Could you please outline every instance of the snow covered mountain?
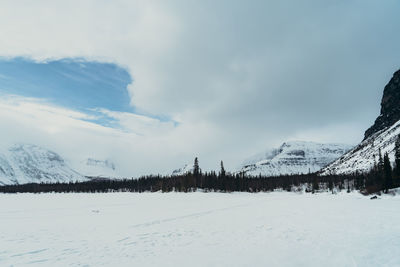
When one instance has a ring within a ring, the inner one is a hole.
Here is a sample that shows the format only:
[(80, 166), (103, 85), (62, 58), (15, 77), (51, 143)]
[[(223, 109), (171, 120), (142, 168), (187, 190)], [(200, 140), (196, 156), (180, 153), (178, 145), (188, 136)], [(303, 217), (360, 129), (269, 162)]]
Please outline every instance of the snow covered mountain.
[(79, 163), (80, 164), (76, 166), (76, 170), (86, 176), (90, 177), (107, 178), (120, 176), (117, 174), (116, 165), (110, 160), (102, 160), (91, 158), (89, 158)]
[(238, 172), (243, 172), (248, 175), (252, 176), (256, 176), (260, 174), (267, 176), (274, 176), (292, 174), (305, 174), (311, 172), (316, 172), (344, 154), (351, 149), (351, 146), (343, 144), (324, 144), (312, 142), (296, 141), (283, 143), (280, 147), (276, 149), (269, 150), (263, 153), (254, 156), (244, 161)]
[(64, 182), (85, 181), (91, 178), (114, 178), (118, 177), (115, 164), (109, 160), (101, 160), (89, 158), (74, 165), (70, 165), (58, 154), (45, 148), (31, 144), (15, 144), (10, 147), (0, 148), (0, 185), (13, 184), (52, 182)]
[(379, 149), (382, 155), (387, 152), (392, 163), (394, 160), (394, 148), (397, 137), (400, 133), (400, 70), (393, 74), (393, 76), (387, 85), (385, 86), (381, 103), (381, 111), (375, 122), (370, 128), (366, 130), (364, 140), (357, 146), (343, 156), (332, 163), (321, 171), (321, 175), (334, 174), (338, 174), (358, 172), (366, 172), (370, 170), (379, 159)]
[(192, 165), (188, 164), (185, 164), (184, 166), (173, 171), (172, 174), (173, 175), (177, 176), (187, 174), (185, 173), (193, 172), (194, 166), (193, 168), (193, 163)]
[(41, 147), (35, 145), (25, 144), (17, 144), (5, 149), (0, 152), (0, 185), (11, 184), (20, 184), (34, 182), (60, 182), (78, 181), (88, 180), (84, 176), (70, 168), (60, 156), (56, 153)]

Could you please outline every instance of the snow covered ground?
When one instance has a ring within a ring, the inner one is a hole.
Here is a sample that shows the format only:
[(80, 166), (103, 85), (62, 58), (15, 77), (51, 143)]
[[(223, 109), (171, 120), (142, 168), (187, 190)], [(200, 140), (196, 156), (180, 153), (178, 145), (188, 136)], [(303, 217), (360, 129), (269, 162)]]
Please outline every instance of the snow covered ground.
[(400, 196), (383, 196), (375, 200), (355, 193), (334, 195), (326, 193), (318, 194), (302, 194), (277, 192), (256, 194), (240, 193), (225, 194), (221, 193), (158, 193), (60, 194), (0, 194), (0, 266), (20, 266), (27, 265), (50, 266), (272, 266), (400, 266)]

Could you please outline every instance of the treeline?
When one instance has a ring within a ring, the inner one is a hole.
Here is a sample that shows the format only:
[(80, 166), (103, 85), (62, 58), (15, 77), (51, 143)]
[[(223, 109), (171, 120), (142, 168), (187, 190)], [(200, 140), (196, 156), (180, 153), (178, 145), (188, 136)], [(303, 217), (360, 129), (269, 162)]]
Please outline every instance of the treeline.
[(321, 176), (316, 173), (298, 175), (266, 176), (249, 177), (244, 173), (238, 173), (234, 174), (226, 172), (222, 161), (221, 162), (221, 168), (218, 173), (214, 171), (203, 173), (200, 168), (198, 158), (194, 159), (193, 171), (180, 175), (167, 176), (155, 175), (146, 176), (136, 179), (93, 179), (89, 181), (81, 182), (59, 183), (33, 183), (17, 185), (10, 185), (0, 186), (0, 193), (22, 193), (29, 192), (33, 193), (52, 192), (77, 192), (75, 193), (114, 192), (190, 192), (200, 190), (207, 192), (270, 192), (278, 189), (288, 191), (304, 191), (313, 193), (323, 191), (328, 191), (335, 192), (343, 190), (351, 191), (357, 190), (364, 194), (368, 194), (383, 191), (387, 193), (390, 188), (400, 187), (400, 138), (396, 143), (395, 166), (393, 169), (390, 163), (388, 153), (383, 156), (379, 153), (379, 160), (371, 171), (367, 173), (357, 173), (345, 175), (333, 175)]
[(386, 162), (388, 159), (386, 155), (382, 159), (382, 164), (380, 163), (368, 174), (337, 175), (319, 176), (318, 174), (292, 175), (267, 177), (262, 175), (255, 177), (248, 177), (243, 173), (235, 174), (227, 173), (223, 167), (223, 163), (221, 161), (221, 169), (218, 173), (214, 172), (207, 172), (203, 173), (199, 167), (197, 158), (196, 158), (193, 171), (182, 175), (170, 176), (150, 175), (136, 179), (108, 180), (104, 179), (100, 180), (94, 180), (83, 182), (59, 183), (36, 183), (16, 185), (8, 185), (0, 187), (0, 192), (7, 193), (20, 193), (29, 192), (33, 193), (50, 192), (83, 192), (87, 193), (102, 192), (155, 192), (159, 191), (164, 192), (191, 192), (199, 190), (206, 192), (270, 192), (278, 189), (288, 191), (300, 191), (304, 190), (311, 193), (325, 191), (337, 192), (343, 190), (351, 191), (358, 190), (363, 193), (367, 194), (389, 189), (393, 187), (400, 186), (399, 181), (399, 176), (394, 175), (394, 171), (390, 169), (391, 184), (386, 180), (389, 175), (389, 170)]
[[(159, 191), (164, 192), (191, 192), (200, 190), (207, 192), (268, 192), (276, 189), (280, 189), (288, 191), (296, 190), (301, 187), (304, 187), (306, 191), (313, 192), (324, 190), (331, 190), (346, 189), (350, 186), (349, 190), (359, 189), (363, 187), (358, 185), (363, 183), (361, 179), (357, 179), (353, 176), (326, 176), (320, 177), (314, 174), (267, 177), (263, 176), (251, 177), (239, 174), (229, 174), (221, 175), (214, 172), (207, 172), (196, 175), (192, 173), (176, 176), (147, 176), (136, 179), (108, 180), (95, 180), (83, 182), (57, 183), (33, 183), (17, 185), (8, 185), (0, 187), (0, 192), (7, 193), (19, 193), (30, 192), (34, 193), (49, 192), (85, 192), (89, 193), (100, 192), (155, 192)], [(354, 181), (360, 181), (359, 183)]]

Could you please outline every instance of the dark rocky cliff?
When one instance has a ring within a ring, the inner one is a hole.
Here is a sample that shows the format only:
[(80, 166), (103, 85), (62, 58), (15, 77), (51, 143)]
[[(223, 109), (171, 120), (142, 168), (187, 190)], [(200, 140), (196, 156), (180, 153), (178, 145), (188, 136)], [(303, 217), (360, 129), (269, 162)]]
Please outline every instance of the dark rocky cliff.
[(381, 112), (377, 119), (376, 119), (374, 124), (366, 131), (364, 136), (364, 140), (373, 134), (388, 127), (393, 125), (396, 122), (400, 120), (400, 70), (399, 70), (393, 74), (393, 76), (389, 82), (385, 87), (381, 103)]

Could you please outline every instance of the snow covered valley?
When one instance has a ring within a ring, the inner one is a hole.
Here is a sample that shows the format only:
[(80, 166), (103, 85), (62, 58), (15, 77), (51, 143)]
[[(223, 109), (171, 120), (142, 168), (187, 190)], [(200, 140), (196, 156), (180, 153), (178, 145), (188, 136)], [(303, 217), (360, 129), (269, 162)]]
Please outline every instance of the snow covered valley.
[(158, 193), (40, 194), (0, 194), (0, 266), (145, 266), (400, 266), (400, 196), (383, 195), (374, 200), (356, 193), (341, 193), (334, 195), (328, 193), (306, 194), (275, 192), (254, 194), (244, 193)]

